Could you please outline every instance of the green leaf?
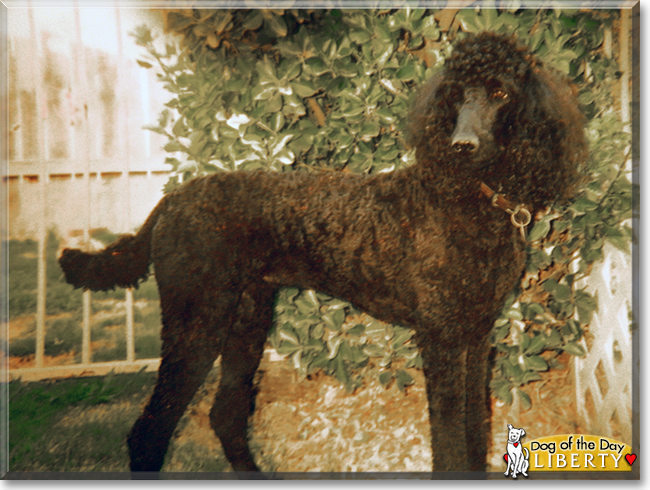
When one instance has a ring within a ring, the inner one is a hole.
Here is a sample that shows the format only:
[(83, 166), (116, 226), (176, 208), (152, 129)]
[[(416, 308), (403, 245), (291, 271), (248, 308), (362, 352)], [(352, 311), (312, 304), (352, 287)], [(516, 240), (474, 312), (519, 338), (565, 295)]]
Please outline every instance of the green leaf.
[(345, 311), (342, 309), (337, 309), (339, 310), (329, 311), (321, 316), (324, 322), (328, 329), (335, 331), (339, 331), (342, 325), (345, 320)]
[(413, 335), (413, 331), (409, 329), (399, 327), (395, 327), (395, 335), (392, 340), (393, 349), (397, 349), (401, 347), (405, 343), (410, 340)]
[(403, 369), (399, 369), (395, 376), (398, 389), (403, 392), (405, 391), (406, 387), (414, 383), (413, 379), (409, 373)]
[(594, 312), (597, 310), (598, 306), (597, 302), (594, 297), (587, 292), (583, 290), (578, 290), (575, 294), (576, 305), (578, 312), (578, 316), (583, 324), (586, 324), (590, 322)]
[(579, 214), (581, 214), (594, 210), (598, 208), (598, 203), (583, 197), (579, 199), (570, 206), (570, 209)]
[(591, 92), (584, 92), (582, 93), (581, 93), (578, 99), (579, 103), (583, 105), (587, 105), (591, 104), (594, 100), (595, 99), (595, 95)]
[(553, 227), (554, 231), (558, 233), (562, 233), (564, 231), (569, 228), (570, 224), (571, 224), (570, 221), (564, 220), (558, 220), (560, 219), (553, 221)]
[(512, 404), (513, 399), (511, 391), (511, 387), (510, 383), (505, 382), (505, 383), (499, 385), (494, 391), (495, 395), (502, 401), (508, 404)]
[(342, 359), (338, 357), (332, 360), (334, 368), (334, 373), (336, 378), (347, 387), (349, 385), (350, 381), (349, 375)]
[(191, 17), (187, 17), (179, 14), (175, 12), (171, 12), (167, 15), (166, 24), (166, 28), (170, 31), (174, 31), (178, 32), (186, 27), (195, 23), (194, 19)]
[(585, 355), (587, 353), (586, 352), (583, 347), (579, 344), (575, 342), (569, 342), (563, 346), (562, 345), (562, 349), (570, 354), (581, 357)]
[(312, 81), (306, 80), (295, 80), (291, 82), (291, 85), (296, 94), (301, 97), (306, 98), (310, 97), (316, 94), (319, 90)]
[(274, 14), (266, 19), (266, 24), (272, 31), (277, 37), (285, 37), (287, 34), (287, 27), (286, 23), (282, 17), (281, 17)]
[(523, 316), (520, 310), (516, 308), (510, 308), (505, 314), (507, 318), (515, 320), (523, 320)]
[(535, 355), (525, 356), (524, 360), (527, 367), (535, 371), (544, 371), (548, 370), (548, 365), (546, 361), (542, 357)]
[(355, 30), (350, 32), (349, 36), (352, 41), (357, 44), (361, 45), (365, 44), (370, 41), (371, 37), (370, 33), (364, 30)]
[(358, 135), (361, 140), (365, 142), (368, 142), (379, 135), (380, 130), (380, 126), (378, 122), (372, 121), (373, 122), (365, 123)]
[(314, 57), (309, 59), (305, 63), (305, 68), (307, 73), (320, 77), (324, 74), (329, 71), (328, 66), (319, 58)]
[(547, 279), (543, 284), (543, 289), (552, 294), (557, 301), (564, 302), (568, 301), (571, 297), (571, 288), (566, 285), (558, 283), (558, 281), (554, 279)]
[(271, 123), (270, 125), (272, 130), (276, 132), (280, 131), (284, 126), (285, 124), (285, 118), (283, 114), (279, 112), (274, 114), (271, 118)]
[(494, 341), (498, 342), (502, 340), (506, 337), (507, 337), (510, 331), (510, 323), (506, 323), (506, 324), (500, 327), (495, 330), (495, 334)]
[(379, 378), (380, 383), (385, 387), (392, 381), (393, 377), (393, 373), (390, 371), (384, 371), (380, 373)]
[(136, 60), (138, 64), (139, 65), (147, 69), (152, 68), (153, 65), (151, 63), (141, 60)]
[(377, 345), (373, 344), (368, 344), (370, 345), (367, 345), (363, 348), (363, 352), (370, 357), (383, 357), (385, 352), (382, 348)]
[(408, 63), (398, 70), (396, 76), (399, 80), (404, 81), (410, 81), (414, 79), (416, 75), (416, 68), (414, 64)]
[(542, 351), (546, 346), (546, 338), (542, 333), (533, 337), (530, 343), (524, 353), (531, 354), (536, 354)]
[(539, 221), (535, 224), (529, 233), (527, 239), (528, 242), (534, 242), (543, 238), (547, 236), (549, 232), (551, 227), (550, 222), (551, 221), (548, 217), (544, 217)]
[(280, 339), (288, 342), (294, 345), (299, 345), (300, 342), (296, 333), (291, 324), (287, 322), (278, 331)]
[(262, 13), (262, 11), (257, 9), (252, 9), (248, 14), (242, 24), (243, 30), (255, 30), (259, 29), (262, 25), (264, 20)]
[(328, 358), (333, 359), (338, 355), (339, 348), (344, 341), (343, 337), (339, 336), (335, 336), (327, 340), (327, 344), (329, 351)]
[(353, 327), (349, 329), (346, 333), (349, 335), (357, 337), (361, 336), (364, 332), (366, 327), (362, 324), (358, 324)]
[(320, 339), (323, 337), (325, 329), (324, 324), (320, 323), (319, 323), (311, 330), (310, 334), (312, 338), (316, 339)]
[(544, 308), (541, 304), (537, 303), (533, 303), (525, 304), (522, 303), (521, 309), (524, 316), (528, 320), (534, 320), (538, 316), (542, 316), (545, 312)]

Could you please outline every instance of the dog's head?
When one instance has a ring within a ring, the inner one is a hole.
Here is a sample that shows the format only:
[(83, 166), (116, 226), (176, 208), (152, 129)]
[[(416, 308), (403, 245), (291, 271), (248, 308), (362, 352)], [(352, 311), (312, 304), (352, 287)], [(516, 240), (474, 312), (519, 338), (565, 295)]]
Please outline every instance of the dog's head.
[(508, 424), (508, 442), (513, 443), (519, 442), (521, 438), (525, 435), (525, 430), (523, 429), (514, 428), (511, 424)]
[(417, 134), (412, 134), (413, 140), (421, 136), (422, 140), (412, 142), (419, 148), (429, 142), (445, 154), (446, 161), (452, 160), (456, 168), (467, 167), (471, 169), (488, 165), (508, 141), (508, 130), (514, 124), (515, 110), (523, 96), (522, 91), (531, 78), (534, 68), (539, 64), (526, 47), (519, 46), (514, 38), (490, 33), (483, 33), (470, 36), (457, 43), (452, 54), (446, 61), (443, 69), (425, 84), (417, 100), (413, 113), (414, 121), (421, 117), (426, 119), (424, 131)]
[(436, 168), (436, 172), (466, 181), (471, 178), (483, 181), (493, 188), (500, 188), (509, 198), (540, 208), (559, 198), (570, 198), (578, 178), (577, 165), (585, 159), (586, 147), (583, 129), (583, 119), (571, 89), (543, 66), (530, 50), (512, 37), (490, 33), (482, 33), (469, 36), (459, 42), (441, 70), (421, 87), (410, 117), (409, 143), (417, 148), (418, 163)]

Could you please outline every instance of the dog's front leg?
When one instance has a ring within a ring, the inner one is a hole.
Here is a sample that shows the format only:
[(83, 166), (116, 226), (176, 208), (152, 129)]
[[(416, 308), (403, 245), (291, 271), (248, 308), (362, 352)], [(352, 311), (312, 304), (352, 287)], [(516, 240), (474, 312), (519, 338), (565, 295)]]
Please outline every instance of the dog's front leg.
[(491, 409), (489, 385), (490, 379), (490, 365), (489, 360), (490, 348), (489, 339), (486, 337), (482, 339), (477, 339), (468, 345), (466, 384), (466, 404), (469, 409), (467, 413), (466, 439), (468, 451), (468, 462), (470, 471), (486, 471), (487, 457), (487, 452), (490, 441), (491, 427)]
[(466, 417), (465, 396), (466, 350), (458, 346), (442, 346), (437, 343), (433, 346), (430, 338), (417, 342), (421, 347), (428, 396), (432, 443), (433, 465), (435, 471), (469, 471), (468, 450), (466, 444)]

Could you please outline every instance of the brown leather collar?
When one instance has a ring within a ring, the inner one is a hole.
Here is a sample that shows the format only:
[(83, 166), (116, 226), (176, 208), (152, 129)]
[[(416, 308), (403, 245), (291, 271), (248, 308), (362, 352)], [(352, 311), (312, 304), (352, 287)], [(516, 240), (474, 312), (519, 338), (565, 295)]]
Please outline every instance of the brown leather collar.
[(502, 194), (497, 193), (484, 183), (480, 181), (480, 190), (491, 202), (493, 206), (503, 210), (510, 215), (511, 221), (514, 226), (518, 228), (524, 241), (526, 241), (526, 227), (531, 221), (531, 212), (522, 204), (515, 205)]

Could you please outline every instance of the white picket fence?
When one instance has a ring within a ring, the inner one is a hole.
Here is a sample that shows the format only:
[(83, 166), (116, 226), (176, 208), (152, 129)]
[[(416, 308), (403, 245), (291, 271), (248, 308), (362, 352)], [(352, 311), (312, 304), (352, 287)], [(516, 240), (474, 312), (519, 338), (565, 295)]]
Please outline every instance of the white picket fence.
[(82, 348), (80, 365), (48, 366), (45, 361), (46, 291), (46, 270), (45, 247), (47, 233), (54, 229), (61, 238), (80, 237), (82, 244), (90, 244), (90, 229), (105, 228), (117, 233), (128, 232), (140, 225), (161, 196), (170, 169), (164, 165), (164, 138), (142, 128), (153, 123), (168, 96), (152, 72), (136, 65), (138, 51), (129, 33), (144, 22), (155, 23), (157, 19), (146, 11), (111, 7), (63, 9), (51, 8), (9, 9), (8, 14), (9, 39), (8, 50), (9, 74), (8, 106), (9, 112), (9, 166), (3, 180), (3, 190), (8, 206), (8, 223), (2, 238), (19, 239), (32, 238), (38, 242), (37, 263), (36, 350), (33, 366), (9, 370), (9, 377), (29, 380), (76, 375), (101, 374), (157, 368), (160, 359), (135, 359), (132, 291), (126, 291), (126, 360), (101, 363), (91, 363), (91, 292), (83, 294)]

